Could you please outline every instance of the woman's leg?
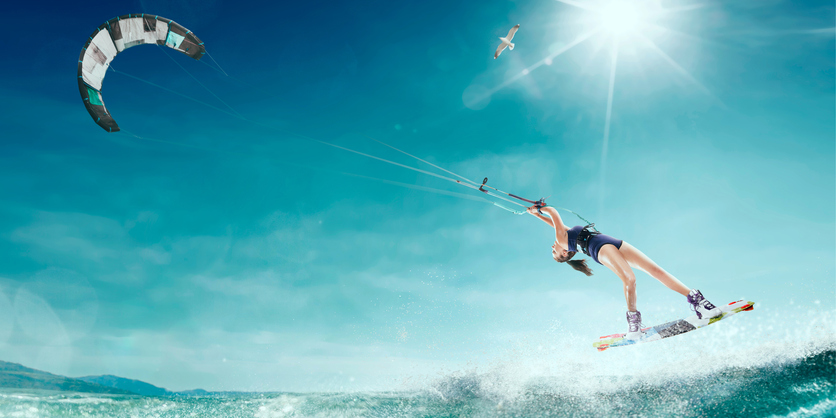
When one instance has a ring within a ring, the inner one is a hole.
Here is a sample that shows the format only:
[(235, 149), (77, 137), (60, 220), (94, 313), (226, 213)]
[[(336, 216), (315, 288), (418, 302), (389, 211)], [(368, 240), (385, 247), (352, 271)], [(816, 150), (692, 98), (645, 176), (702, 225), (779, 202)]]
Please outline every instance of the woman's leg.
[(628, 262), (620, 251), (613, 245), (604, 245), (599, 249), (598, 260), (616, 274), (623, 282), (625, 298), (628, 306), (628, 311), (635, 312), (637, 299), (635, 275)]
[(619, 251), (630, 266), (637, 268), (645, 272), (659, 281), (667, 287), (679, 293), (684, 296), (688, 296), (690, 289), (681, 282), (675, 277), (663, 269), (642, 252), (625, 241), (622, 245)]

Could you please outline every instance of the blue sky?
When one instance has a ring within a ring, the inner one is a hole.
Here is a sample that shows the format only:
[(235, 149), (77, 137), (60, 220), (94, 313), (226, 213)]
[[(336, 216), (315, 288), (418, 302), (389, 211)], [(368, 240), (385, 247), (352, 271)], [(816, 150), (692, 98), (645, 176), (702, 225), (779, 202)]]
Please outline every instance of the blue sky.
[[(380, 180), (467, 194), (467, 188), (300, 138), (306, 136), (414, 166), (420, 163), (369, 140), (371, 136), (477, 181), (486, 176), (499, 188), (569, 208), (594, 221), (602, 232), (630, 241), (686, 283), (720, 304), (746, 297), (760, 304), (747, 339), (805, 338), (817, 332), (807, 325), (833, 315), (836, 292), (836, 169), (834, 143), (834, 9), (831, 2), (662, 2), (673, 10), (620, 37), (613, 74), (613, 35), (604, 29), (556, 56), (597, 24), (596, 14), (561, 2), (302, 2), (112, 1), (71, 4), (15, 3), (14, 18), (0, 29), (7, 40), (0, 110), (0, 359), (69, 375), (118, 374), (174, 389), (259, 390), (391, 389), (410, 377), (537, 352), (543, 345), (588, 354), (593, 338), (624, 328), (620, 280), (600, 265), (590, 279), (550, 260), (551, 232), (531, 216), (515, 216), (483, 202), (394, 185)], [(113, 68), (137, 78), (110, 72), (104, 82), (104, 101), (126, 133), (107, 134), (90, 120), (74, 82), (79, 51), (94, 28), (112, 17), (137, 11), (165, 16), (196, 32), (222, 71), (162, 48), (136, 47), (116, 57)], [(649, 277), (639, 274), (639, 308), (651, 324), (688, 315), (687, 303)], [(493, 59), (497, 38), (519, 23), (515, 49)], [(603, 146), (612, 73), (611, 115), (605, 156)], [(606, 365), (636, 364), (629, 355), (608, 358)], [(580, 222), (565, 212), (566, 223)]]

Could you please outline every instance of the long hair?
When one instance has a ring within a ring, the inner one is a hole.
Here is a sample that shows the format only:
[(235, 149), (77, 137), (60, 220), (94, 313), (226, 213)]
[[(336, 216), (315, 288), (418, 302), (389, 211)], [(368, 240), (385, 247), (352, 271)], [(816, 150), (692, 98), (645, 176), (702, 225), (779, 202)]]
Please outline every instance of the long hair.
[(567, 257), (564, 258), (559, 256), (555, 256), (554, 259), (559, 263), (566, 263), (575, 270), (583, 273), (589, 276), (593, 275), (591, 268), (587, 265), (586, 260), (571, 260), (577, 252), (573, 251), (569, 251)]
[(591, 268), (587, 265), (586, 260), (569, 260), (565, 262), (574, 269), (583, 273), (589, 276), (593, 275)]

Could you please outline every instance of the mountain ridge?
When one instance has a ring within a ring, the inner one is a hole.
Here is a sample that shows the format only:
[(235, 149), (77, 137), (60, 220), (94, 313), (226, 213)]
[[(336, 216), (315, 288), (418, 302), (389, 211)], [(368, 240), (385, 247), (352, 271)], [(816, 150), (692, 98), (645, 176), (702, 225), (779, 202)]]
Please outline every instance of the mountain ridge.
[(112, 394), (131, 395), (136, 393), (129, 391), (96, 383), (54, 374), (31, 368), (15, 363), (0, 361), (0, 387), (23, 389), (36, 389), (93, 393)]

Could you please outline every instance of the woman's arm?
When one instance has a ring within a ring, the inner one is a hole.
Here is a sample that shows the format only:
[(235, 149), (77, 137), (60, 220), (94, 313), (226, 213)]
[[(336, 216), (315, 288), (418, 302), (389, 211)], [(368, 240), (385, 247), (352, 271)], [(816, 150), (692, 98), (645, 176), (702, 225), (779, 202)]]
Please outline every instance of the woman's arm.
[[(550, 224), (555, 229), (555, 238), (558, 244), (567, 249), (568, 243), (567, 228), (564, 224), (559, 214), (555, 208), (546, 206), (538, 208), (535, 205), (528, 209), (528, 212), (546, 222)], [(548, 217), (542, 215), (540, 212), (545, 213)]]
[(561, 231), (565, 233), (568, 228), (563, 224), (562, 219), (556, 209), (548, 206), (540, 208), (540, 212), (541, 211), (546, 214), (551, 218), (551, 222), (553, 226), (557, 231)]
[(540, 219), (546, 223), (551, 227), (555, 226), (554, 225), (552, 221), (552, 218), (545, 216), (539, 212), (541, 208), (535, 207), (537, 206), (532, 206), (527, 209), (528, 213), (529, 213)]

